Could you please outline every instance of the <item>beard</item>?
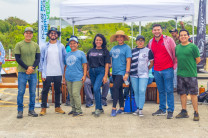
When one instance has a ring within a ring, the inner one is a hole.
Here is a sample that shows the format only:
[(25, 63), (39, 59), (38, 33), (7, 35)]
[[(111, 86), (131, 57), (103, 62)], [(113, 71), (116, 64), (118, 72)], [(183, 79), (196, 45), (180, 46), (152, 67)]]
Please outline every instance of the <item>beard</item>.
[(55, 40), (59, 37), (50, 37), (50, 40)]
[(157, 36), (154, 37), (157, 38), (161, 37), (161, 34), (160, 34)]

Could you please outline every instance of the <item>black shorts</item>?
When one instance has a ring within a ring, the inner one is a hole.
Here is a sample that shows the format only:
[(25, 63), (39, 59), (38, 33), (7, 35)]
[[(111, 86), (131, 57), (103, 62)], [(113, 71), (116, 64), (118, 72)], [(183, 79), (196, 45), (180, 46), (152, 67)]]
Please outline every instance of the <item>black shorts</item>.
[(198, 84), (197, 77), (185, 77), (177, 76), (177, 90), (178, 94), (182, 95), (185, 94), (198, 95)]

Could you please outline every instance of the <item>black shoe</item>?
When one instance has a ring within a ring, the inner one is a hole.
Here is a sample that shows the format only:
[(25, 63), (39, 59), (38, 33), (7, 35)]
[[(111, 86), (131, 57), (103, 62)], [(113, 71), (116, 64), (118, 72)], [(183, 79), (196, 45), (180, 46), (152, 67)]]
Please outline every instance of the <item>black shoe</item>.
[(75, 111), (71, 111), (67, 114), (70, 115), (71, 115), (75, 113)]
[(194, 115), (193, 121), (199, 121), (199, 112), (198, 114), (195, 110)]
[(23, 111), (18, 111), (17, 119), (18, 117), (18, 119), (23, 118)]
[(164, 112), (160, 109), (158, 110), (154, 113), (153, 112), (152, 116), (162, 116), (166, 115), (166, 112)]
[(173, 112), (170, 112), (169, 110), (167, 117), (167, 119), (172, 119), (173, 117)]
[(189, 117), (187, 111), (184, 109), (182, 109), (180, 113), (176, 116), (177, 119), (182, 118), (188, 118)]
[(28, 112), (28, 116), (37, 117), (38, 117), (38, 114), (33, 110), (32, 110)]
[(76, 112), (72, 115), (74, 116), (72, 117), (83, 116), (83, 113), (81, 111), (80, 113)]

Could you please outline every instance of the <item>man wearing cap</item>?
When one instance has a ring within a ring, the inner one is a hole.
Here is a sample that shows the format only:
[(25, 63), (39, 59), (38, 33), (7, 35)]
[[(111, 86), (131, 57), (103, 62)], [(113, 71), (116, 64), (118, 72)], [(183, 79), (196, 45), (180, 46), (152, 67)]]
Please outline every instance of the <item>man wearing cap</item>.
[(166, 98), (168, 107), (167, 111), (168, 111), (167, 119), (171, 119), (173, 118), (174, 106), (173, 84), (174, 70), (177, 66), (177, 60), (175, 56), (175, 47), (176, 45), (174, 41), (171, 37), (166, 36), (162, 34), (162, 29), (160, 24), (154, 24), (153, 27), (152, 32), (154, 36), (150, 41), (148, 45), (151, 50), (152, 50), (154, 57), (154, 75), (159, 93), (159, 97), (160, 101), (159, 110), (152, 114), (153, 116), (157, 116), (166, 115)]
[[(123, 86), (123, 82), (127, 80), (129, 76), (131, 60), (132, 55), (131, 52), (131, 48), (123, 42), (129, 40), (129, 36), (125, 35), (124, 31), (120, 30), (116, 32), (116, 34), (111, 36), (110, 41), (111, 42), (117, 41), (119, 43), (111, 49), (110, 54), (111, 58), (112, 56), (112, 68), (113, 86), (113, 93), (112, 91), (113, 97), (113, 105), (112, 109), (111, 116), (115, 117), (117, 114), (121, 114), (124, 113), (124, 105)], [(120, 108), (117, 112), (116, 107), (118, 100), (119, 102)]]
[(60, 91), (62, 79), (62, 77), (64, 73), (64, 61), (66, 53), (66, 51), (64, 45), (58, 40), (58, 36), (59, 38), (61, 34), (55, 27), (51, 27), (47, 34), (50, 40), (49, 41), (41, 50), (41, 54), (40, 65), (39, 69), (41, 73), (42, 76), (41, 77), (43, 82), (42, 99), (42, 103), (41, 105), (42, 109), (40, 113), (41, 117), (42, 116), (46, 114), (47, 100), (47, 98), (50, 86), (51, 86), (51, 82), (54, 82), (55, 96), (55, 111), (56, 113), (65, 114), (65, 113), (60, 107)]
[(38, 44), (32, 41), (33, 33), (33, 28), (31, 27), (27, 27), (24, 32), (24, 37), (25, 39), (17, 43), (15, 47), (15, 57), (18, 64), (17, 71), (18, 69), (18, 93), (17, 97), (18, 113), (17, 118), (23, 118), (23, 99), (25, 92), (27, 81), (29, 84), (29, 91), (30, 97), (29, 110), (28, 115), (33, 117), (37, 117), (39, 115), (34, 112), (35, 102), (35, 95), (37, 80), (36, 67), (38, 66), (40, 59), (40, 50)]

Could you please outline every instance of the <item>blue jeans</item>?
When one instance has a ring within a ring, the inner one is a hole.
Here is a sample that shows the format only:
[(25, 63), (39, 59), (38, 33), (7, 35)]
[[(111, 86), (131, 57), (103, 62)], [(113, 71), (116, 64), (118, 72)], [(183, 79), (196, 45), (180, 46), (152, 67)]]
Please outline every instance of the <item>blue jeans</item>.
[(177, 88), (177, 67), (174, 71), (174, 83), (173, 81), (174, 85), (174, 88)]
[(145, 95), (148, 82), (148, 78), (140, 78), (130, 77), (132, 86), (134, 91), (136, 104), (138, 109), (142, 110), (145, 102)]
[(166, 95), (167, 97), (167, 103), (168, 107), (167, 111), (173, 112), (174, 110), (174, 102), (173, 87), (173, 83), (174, 73), (173, 68), (169, 68), (161, 71), (155, 71), (154, 74), (155, 79), (159, 93), (159, 98), (160, 102), (159, 109), (160, 109), (164, 112), (166, 112)]
[(2, 65), (0, 65), (0, 82), (2, 82), (1, 73)]
[(18, 75), (18, 92), (17, 99), (18, 111), (23, 111), (23, 99), (25, 92), (27, 81), (29, 85), (30, 102), (29, 105), (29, 111), (34, 110), (35, 105), (35, 101), (36, 93), (35, 95), (36, 90), (37, 78), (37, 74), (35, 74), (37, 73), (28, 75), (24, 72), (19, 72)]
[(102, 86), (102, 82), (105, 72), (105, 68), (103, 67), (99, 67), (95, 68), (90, 68), (89, 72), (90, 78), (93, 88), (93, 89), (95, 100), (96, 105), (95, 109), (102, 109), (101, 98), (101, 92), (100, 87)]

